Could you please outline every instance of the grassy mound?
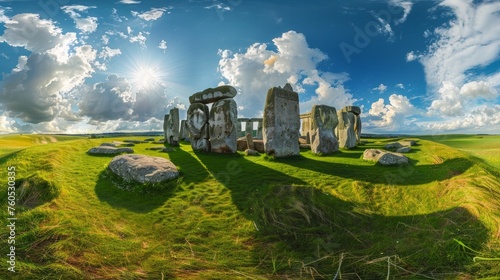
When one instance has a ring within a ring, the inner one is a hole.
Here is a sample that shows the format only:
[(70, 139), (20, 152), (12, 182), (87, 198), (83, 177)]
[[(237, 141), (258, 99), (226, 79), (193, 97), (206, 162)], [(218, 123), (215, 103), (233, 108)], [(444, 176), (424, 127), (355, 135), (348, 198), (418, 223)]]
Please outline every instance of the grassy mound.
[[(111, 157), (90, 157), (85, 151), (103, 142), (124, 141), (124, 137), (109, 139), (67, 139), (56, 142), (28, 145), (0, 156), (0, 167), (16, 166), (18, 178), (25, 178), (26, 190), (38, 194), (36, 202), (20, 208), (17, 214), (18, 272), (13, 275), (7, 271), (5, 262), (1, 262), (0, 279), (322, 279), (467, 279), (500, 275), (500, 189), (498, 169), (479, 154), (456, 149), (423, 137), (407, 156), (412, 164), (399, 167), (385, 167), (360, 159), (365, 148), (380, 148), (396, 139), (370, 139), (361, 147), (325, 156), (317, 156), (303, 149), (300, 157), (289, 159), (273, 159), (265, 156), (221, 155), (195, 153), (188, 144), (182, 144), (176, 151), (168, 153), (147, 150), (152, 144), (140, 144), (134, 148), (136, 153), (166, 157), (182, 170), (182, 180), (160, 192), (141, 193), (125, 191), (117, 187), (113, 178), (105, 174)], [(5, 220), (7, 214), (3, 210), (0, 217)], [(16, 143), (14, 135), (7, 140)], [(18, 135), (20, 143), (27, 140)]]

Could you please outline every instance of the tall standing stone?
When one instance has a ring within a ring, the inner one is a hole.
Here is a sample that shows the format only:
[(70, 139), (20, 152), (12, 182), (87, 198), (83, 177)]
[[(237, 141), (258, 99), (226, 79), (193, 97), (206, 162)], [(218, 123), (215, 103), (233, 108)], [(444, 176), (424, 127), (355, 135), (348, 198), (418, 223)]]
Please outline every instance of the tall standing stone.
[(355, 116), (352, 112), (348, 112), (344, 110), (344, 109), (338, 112), (338, 119), (339, 123), (336, 129), (338, 135), (339, 147), (348, 149), (352, 148), (356, 146), (356, 136), (354, 128), (355, 122)]
[(356, 135), (356, 141), (358, 144), (361, 143), (361, 138), (360, 140), (361, 134), (361, 127), (362, 129), (361, 119), (360, 117), (361, 111), (360, 107), (356, 106), (345, 106), (343, 110), (349, 112), (353, 113), (355, 116), (354, 126), (354, 130)]
[(197, 151), (210, 152), (209, 131), (208, 121), (209, 119), (209, 113), (208, 106), (204, 104), (200, 103), (192, 103), (188, 109), (187, 114), (186, 126), (188, 131), (191, 144), (193, 150)]
[(178, 108), (174, 108), (170, 110), (169, 118), (167, 122), (167, 128), (165, 138), (166, 136), (165, 141), (169, 144), (174, 146), (178, 146), (179, 144), (179, 112)]
[(180, 130), (179, 135), (180, 140), (187, 141), (189, 140), (189, 135), (188, 130), (186, 126), (186, 120), (181, 120), (180, 126)]
[(210, 141), (211, 151), (215, 153), (235, 153), (237, 150), (237, 106), (235, 101), (231, 98), (222, 99), (214, 103), (210, 111), (209, 126)]
[(164, 142), (167, 143), (168, 143), (167, 138), (167, 134), (169, 119), (169, 114), (167, 114), (165, 115), (164, 116), (163, 128), (164, 132)]
[(317, 153), (326, 154), (333, 153), (339, 149), (339, 144), (337, 139), (334, 134), (334, 130), (337, 126), (339, 122), (336, 110), (335, 108), (330, 106), (324, 105), (313, 105), (311, 112), (310, 135), (311, 149), (313, 153)]
[(288, 83), (284, 88), (274, 87), (268, 90), (265, 104), (263, 118), (263, 140), (266, 153), (278, 157), (286, 157), (300, 155), (299, 140), (300, 118), (298, 94), (292, 90), (291, 86)]
[(263, 124), (262, 120), (259, 120), (258, 123), (256, 138), (257, 139), (262, 139), (262, 134), (263, 136), (262, 132), (263, 128)]
[(248, 134), (249, 134), (253, 136), (253, 121), (250, 119), (249, 118), (246, 122), (245, 127), (245, 135)]

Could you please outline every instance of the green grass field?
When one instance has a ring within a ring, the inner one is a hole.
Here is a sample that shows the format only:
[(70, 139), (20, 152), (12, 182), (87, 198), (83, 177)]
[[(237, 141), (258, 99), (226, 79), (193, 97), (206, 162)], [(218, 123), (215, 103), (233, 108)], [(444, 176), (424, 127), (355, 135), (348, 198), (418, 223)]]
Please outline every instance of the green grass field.
[(398, 139), (367, 139), (365, 144), (353, 150), (343, 150), (329, 156), (317, 156), (303, 149), (299, 158), (275, 159), (263, 155), (256, 157), (194, 153), (187, 142), (169, 153), (145, 150), (154, 144), (139, 144), (134, 147), (135, 153), (166, 157), (181, 169), (182, 177), (160, 193), (133, 193), (119, 189), (105, 169), (113, 157), (87, 155), (86, 150), (101, 143), (125, 138), (86, 139), (79, 137), (36, 135), (0, 136), (1, 220), (7, 225), (7, 167), (15, 166), (18, 189), (16, 211), (16, 273), (9, 273), (6, 254), (9, 231), (4, 226), (1, 232), (2, 258), (0, 265), (0, 279), (499, 279), (500, 271), (500, 136), (472, 136), (420, 137), (419, 143), (408, 155), (412, 164), (402, 167), (386, 167), (363, 161), (361, 157), (365, 148), (381, 148), (385, 143)]

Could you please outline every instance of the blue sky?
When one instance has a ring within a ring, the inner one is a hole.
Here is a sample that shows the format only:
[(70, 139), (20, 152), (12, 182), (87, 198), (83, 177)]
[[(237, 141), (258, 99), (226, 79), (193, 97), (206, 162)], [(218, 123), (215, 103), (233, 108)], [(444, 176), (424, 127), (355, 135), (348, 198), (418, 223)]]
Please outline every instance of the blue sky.
[(500, 133), (500, 2), (457, 0), (433, 1), (400, 0), (378, 1), (286, 1), (233, 0), (145, 1), (134, 0), (98, 1), (51, 0), (43, 1), (0, 1), (0, 133), (38, 132), (61, 133), (82, 133), (161, 130), (163, 117), (171, 108), (178, 107), (183, 118), (189, 104), (188, 97), (193, 93), (222, 84), (231, 84), (239, 90), (236, 99), (240, 117), (261, 117), (267, 89), (289, 82), (299, 94), (301, 112), (307, 112), (315, 104), (331, 105), (339, 109), (347, 105), (361, 106), (364, 133), (401, 133), (424, 134), (447, 133)]

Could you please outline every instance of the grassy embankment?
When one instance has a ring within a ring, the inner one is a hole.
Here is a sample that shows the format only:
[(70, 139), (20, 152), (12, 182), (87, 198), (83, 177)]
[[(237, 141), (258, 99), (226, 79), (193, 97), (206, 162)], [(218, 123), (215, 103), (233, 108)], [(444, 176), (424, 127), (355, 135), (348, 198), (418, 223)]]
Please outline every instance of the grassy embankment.
[[(485, 151), (467, 153), (435, 142), (424, 140), (409, 153), (411, 165), (404, 167), (384, 167), (359, 159), (365, 148), (381, 146), (392, 139), (371, 139), (361, 147), (327, 156), (316, 156), (304, 150), (299, 158), (275, 160), (265, 156), (219, 155), (194, 153), (187, 143), (168, 154), (145, 149), (153, 144), (138, 144), (134, 152), (170, 158), (181, 170), (183, 175), (177, 186), (160, 193), (150, 194), (130, 193), (117, 188), (105, 170), (112, 157), (96, 157), (85, 154), (88, 149), (103, 142), (122, 139), (87, 139), (55, 136), (57, 142), (30, 135), (0, 137), (0, 160), (1, 176), (5, 182), (7, 166), (16, 166), (18, 185), (24, 184), (18, 195), (16, 234), (17, 274), (10, 274), (5, 261), (0, 262), (0, 279), (312, 279), (359, 279), (465, 279), (500, 276), (500, 189), (498, 169), (494, 164), (500, 159)], [(498, 150), (499, 136), (488, 144), (493, 153)], [(6, 209), (5, 187), (1, 187), (1, 208)], [(7, 232), (3, 228), (0, 242), (6, 244)], [(8, 213), (2, 209), (0, 218), (5, 221)], [(478, 148), (480, 139), (474, 139)]]

